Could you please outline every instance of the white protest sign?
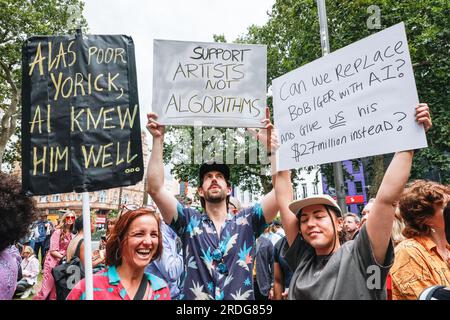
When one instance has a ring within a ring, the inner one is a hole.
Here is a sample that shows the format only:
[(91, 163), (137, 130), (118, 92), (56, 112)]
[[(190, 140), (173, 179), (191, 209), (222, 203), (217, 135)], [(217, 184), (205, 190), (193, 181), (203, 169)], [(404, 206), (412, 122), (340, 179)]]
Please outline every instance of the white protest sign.
[(411, 149), (423, 148), (427, 146), (423, 127), (418, 125), (415, 120), (415, 108), (418, 103), (418, 96), (403, 22), (356, 42), (273, 80), (273, 97), (275, 126), (279, 130), (280, 148), (278, 152), (278, 170), (283, 170)]
[(257, 45), (193, 42), (162, 40), (154, 40), (153, 93), (152, 108), (158, 115), (158, 122), (167, 125), (197, 125), (221, 127), (263, 127), (261, 120), (265, 118), (266, 96), (266, 69), (267, 61), (265, 45)]

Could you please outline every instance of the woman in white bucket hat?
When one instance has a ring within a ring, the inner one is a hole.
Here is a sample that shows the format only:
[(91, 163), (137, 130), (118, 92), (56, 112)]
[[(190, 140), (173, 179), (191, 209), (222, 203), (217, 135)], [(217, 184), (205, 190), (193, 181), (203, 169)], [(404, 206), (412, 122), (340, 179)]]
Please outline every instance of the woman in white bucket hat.
[[(393, 262), (394, 255), (391, 234), (395, 211), (394, 202), (398, 200), (409, 177), (414, 151), (403, 151), (396, 153), (386, 172), (367, 221), (363, 226), (357, 238), (340, 245), (337, 230), (337, 226), (341, 211), (334, 199), (326, 195), (310, 197), (292, 202), (292, 187), (289, 170), (278, 172), (275, 185), (276, 195), (288, 243), (283, 250), (284, 256), (290, 267), (294, 271), (289, 290), (289, 299), (347, 299), (358, 300), (386, 299), (385, 283), (388, 272)], [(416, 108), (416, 121), (424, 127), (426, 132), (431, 126), (431, 121), (427, 104), (419, 104)]]

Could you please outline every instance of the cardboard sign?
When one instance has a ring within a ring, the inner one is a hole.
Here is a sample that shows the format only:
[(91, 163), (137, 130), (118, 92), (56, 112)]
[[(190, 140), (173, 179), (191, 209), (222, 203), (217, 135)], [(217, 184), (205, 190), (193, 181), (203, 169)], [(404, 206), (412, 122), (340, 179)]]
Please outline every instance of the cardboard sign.
[(230, 127), (262, 127), (261, 120), (265, 118), (266, 96), (266, 45), (251, 45), (160, 40), (154, 40), (153, 92), (152, 109), (159, 115), (158, 122), (167, 125)]
[(130, 37), (119, 35), (76, 35), (72, 36), (39, 36), (28, 39), (23, 48), (22, 72), (23, 76), (22, 102), (23, 106), (22, 121), (22, 178), (24, 191), (34, 195), (43, 195), (75, 191), (82, 192), (99, 190), (135, 184), (141, 180), (143, 175), (143, 166), (139, 110), (133, 41)]
[(418, 125), (415, 120), (415, 108), (419, 102), (403, 22), (336, 51), (312, 62), (274, 80), (273, 85), (274, 116), (280, 144), (278, 155), (278, 171), (350, 159), (426, 147), (427, 143), (423, 127)]

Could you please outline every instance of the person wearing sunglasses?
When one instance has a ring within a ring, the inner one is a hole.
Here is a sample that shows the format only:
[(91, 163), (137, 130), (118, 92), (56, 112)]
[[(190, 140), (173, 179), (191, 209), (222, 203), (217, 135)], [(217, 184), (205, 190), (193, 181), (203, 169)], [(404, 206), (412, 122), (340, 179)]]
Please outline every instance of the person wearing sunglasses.
[(56, 300), (56, 290), (54, 280), (51, 271), (60, 261), (66, 254), (67, 249), (70, 242), (73, 237), (73, 233), (72, 233), (76, 217), (74, 211), (67, 211), (62, 217), (58, 225), (50, 238), (50, 247), (48, 252), (45, 257), (43, 272), (43, 278), (41, 287), (37, 295), (32, 300)]
[[(145, 272), (145, 267), (152, 261), (159, 258), (162, 252), (162, 238), (159, 218), (154, 211), (147, 208), (141, 208), (123, 213), (119, 218), (107, 241), (106, 248), (106, 268), (93, 275), (93, 300), (171, 300), (170, 291), (166, 282), (153, 274)], [(67, 296), (67, 300), (80, 300), (85, 299), (85, 279), (81, 279)]]

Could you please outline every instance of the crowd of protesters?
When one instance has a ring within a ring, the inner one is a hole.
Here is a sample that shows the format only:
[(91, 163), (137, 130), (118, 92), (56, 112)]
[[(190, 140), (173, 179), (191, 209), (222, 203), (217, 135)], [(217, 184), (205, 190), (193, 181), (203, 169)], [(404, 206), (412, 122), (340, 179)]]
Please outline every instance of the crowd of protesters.
[[(200, 167), (198, 192), (201, 208), (192, 207), (192, 201), (181, 203), (164, 188), (164, 171), (162, 158), (165, 128), (157, 122), (157, 114), (149, 114), (147, 127), (153, 137), (153, 146), (147, 173), (147, 191), (157, 206), (147, 207), (125, 207), (117, 218), (108, 219), (105, 234), (93, 256), (93, 299), (149, 300), (190, 299), (226, 300), (341, 299), (446, 299), (450, 290), (449, 199), (450, 187), (426, 180), (408, 182), (414, 151), (404, 151), (396, 153), (385, 174), (376, 197), (370, 200), (361, 212), (344, 214), (334, 199), (326, 194), (293, 201), (290, 171), (281, 171), (273, 175), (274, 188), (251, 207), (243, 208), (237, 199), (231, 197), (230, 171), (227, 165), (207, 162)], [(82, 217), (77, 217), (73, 211), (66, 211), (55, 227), (45, 214), (38, 215), (33, 200), (21, 193), (19, 182), (11, 175), (0, 173), (0, 300), (33, 295), (35, 300), (56, 300), (56, 284), (51, 270), (78, 257), (84, 264), (84, 237)], [(265, 144), (269, 155), (276, 151), (277, 141), (269, 119), (265, 119), (265, 126), (255, 137)], [(86, 279), (82, 277), (68, 291), (67, 300), (86, 299)], [(416, 110), (416, 121), (428, 131), (431, 121), (427, 105), (419, 104)], [(379, 280), (370, 285), (374, 267), (378, 272)], [(91, 233), (95, 229), (91, 220)], [(42, 281), (37, 280), (42, 271)]]

